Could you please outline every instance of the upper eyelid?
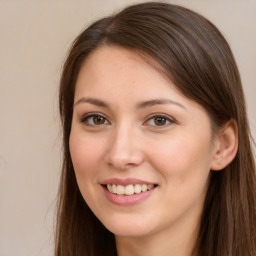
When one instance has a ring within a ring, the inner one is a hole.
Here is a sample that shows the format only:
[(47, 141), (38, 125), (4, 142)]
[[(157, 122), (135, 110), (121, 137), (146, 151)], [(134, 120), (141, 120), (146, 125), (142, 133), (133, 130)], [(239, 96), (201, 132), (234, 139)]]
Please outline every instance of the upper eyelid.
[[(174, 124), (178, 122), (173, 118), (168, 115), (159, 113), (158, 114), (154, 113), (156, 114), (149, 115), (146, 120), (143, 124), (145, 126), (153, 127), (159, 129), (163, 129), (169, 127), (169, 126)], [(148, 123), (150, 122), (151, 120), (152, 122), (155, 117), (161, 117), (166, 119), (168, 123), (167, 123), (163, 125), (159, 125), (159, 126), (155, 124), (156, 125)]]
[(109, 118), (104, 114), (100, 112), (89, 112), (85, 114), (83, 114), (82, 113), (81, 118), (86, 117), (88, 117), (98, 115), (103, 117), (107, 119)]
[(109, 118), (105, 115), (99, 112), (89, 112), (89, 113), (82, 115), (82, 117), (80, 119), (81, 123), (82, 122), (86, 120), (84, 119), (95, 116), (100, 116), (106, 119), (108, 123), (110, 123)]
[(146, 120), (146, 121), (155, 117), (161, 117), (165, 118), (170, 121), (175, 122), (176, 122), (176, 119), (166, 114), (160, 113), (155, 113), (150, 115), (149, 115)]

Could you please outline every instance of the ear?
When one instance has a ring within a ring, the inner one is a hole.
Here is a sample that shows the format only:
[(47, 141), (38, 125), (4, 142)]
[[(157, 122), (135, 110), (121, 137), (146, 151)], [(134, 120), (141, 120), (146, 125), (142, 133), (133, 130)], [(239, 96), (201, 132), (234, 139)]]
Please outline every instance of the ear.
[(214, 154), (212, 160), (211, 166), (211, 170), (217, 171), (221, 170), (227, 166), (232, 162), (236, 155), (238, 147), (238, 133), (237, 124), (234, 120), (230, 120), (221, 128), (217, 135), (217, 137), (215, 140)]

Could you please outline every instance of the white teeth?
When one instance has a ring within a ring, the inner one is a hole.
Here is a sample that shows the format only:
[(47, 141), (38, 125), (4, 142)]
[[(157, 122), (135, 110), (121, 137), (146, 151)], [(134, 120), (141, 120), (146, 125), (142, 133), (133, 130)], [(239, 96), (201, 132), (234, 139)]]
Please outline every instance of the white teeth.
[(107, 184), (107, 188), (111, 193), (112, 191), (112, 186), (109, 184)]
[(147, 187), (149, 187), (145, 184), (143, 184), (142, 187), (142, 192), (143, 192), (147, 191)]
[(152, 184), (148, 185), (148, 190), (152, 189), (154, 186), (155, 185)]
[(127, 185), (129, 186), (125, 186), (125, 195), (133, 195), (134, 193), (134, 186), (132, 185)]
[(136, 193), (137, 194), (142, 192), (146, 192), (146, 191), (151, 189), (155, 187), (154, 186), (153, 184), (148, 185), (144, 184), (141, 185), (141, 184), (132, 185), (132, 184), (125, 186), (121, 185), (117, 185), (113, 184), (114, 185), (108, 184), (107, 183), (107, 187), (108, 191), (114, 194), (123, 195), (132, 195)]
[(134, 192), (136, 193), (140, 193), (141, 191), (141, 185), (140, 184), (136, 184), (134, 187)]
[[(115, 194), (117, 193), (117, 189), (116, 185), (112, 185), (112, 191), (109, 191)], [(110, 184), (110, 186), (111, 186), (111, 185)]]
[(117, 194), (120, 195), (124, 195), (125, 193), (125, 187), (121, 185), (117, 185)]

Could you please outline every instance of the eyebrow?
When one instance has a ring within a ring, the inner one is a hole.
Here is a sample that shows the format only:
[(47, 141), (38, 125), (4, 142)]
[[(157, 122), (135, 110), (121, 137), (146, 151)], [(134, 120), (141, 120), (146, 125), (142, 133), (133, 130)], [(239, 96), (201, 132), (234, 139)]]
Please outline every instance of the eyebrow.
[[(178, 102), (174, 101), (170, 99), (161, 98), (159, 99), (154, 99), (146, 101), (139, 102), (136, 106), (137, 109), (143, 109), (141, 108), (151, 107), (156, 105), (160, 105), (171, 104), (178, 106), (184, 109), (186, 109), (185, 106), (184, 106)], [(74, 107), (75, 106), (82, 103), (89, 103), (97, 106), (106, 108), (110, 108), (109, 104), (99, 99), (94, 98), (90, 98), (82, 97), (74, 103)]]
[(83, 97), (81, 98), (77, 101), (74, 103), (74, 106), (79, 104), (82, 103), (89, 103), (97, 106), (102, 107), (108, 108), (110, 106), (107, 103), (101, 100), (94, 98), (89, 98)]
[(180, 107), (186, 109), (185, 106), (184, 106), (178, 102), (174, 101), (170, 99), (160, 98), (162, 99), (154, 99), (147, 101), (140, 102), (137, 104), (137, 108), (139, 109), (149, 107), (151, 107), (155, 105), (159, 105), (172, 104)]

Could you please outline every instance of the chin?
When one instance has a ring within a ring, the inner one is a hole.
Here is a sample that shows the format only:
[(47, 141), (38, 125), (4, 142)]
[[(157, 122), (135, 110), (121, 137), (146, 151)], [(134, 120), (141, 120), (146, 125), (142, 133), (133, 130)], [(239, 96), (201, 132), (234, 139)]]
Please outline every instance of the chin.
[(140, 237), (145, 236), (151, 233), (152, 231), (152, 224), (146, 222), (140, 219), (122, 218), (117, 219), (113, 218), (115, 219), (111, 221), (105, 221), (105, 224), (103, 221), (104, 226), (111, 232), (115, 235), (117, 236), (134, 237)]
[(131, 227), (125, 227), (121, 229), (120, 227), (114, 227), (106, 228), (110, 231), (116, 236), (125, 237), (142, 237), (148, 235), (150, 232), (148, 230), (140, 229), (135, 228), (137, 227), (133, 227), (129, 226)]

